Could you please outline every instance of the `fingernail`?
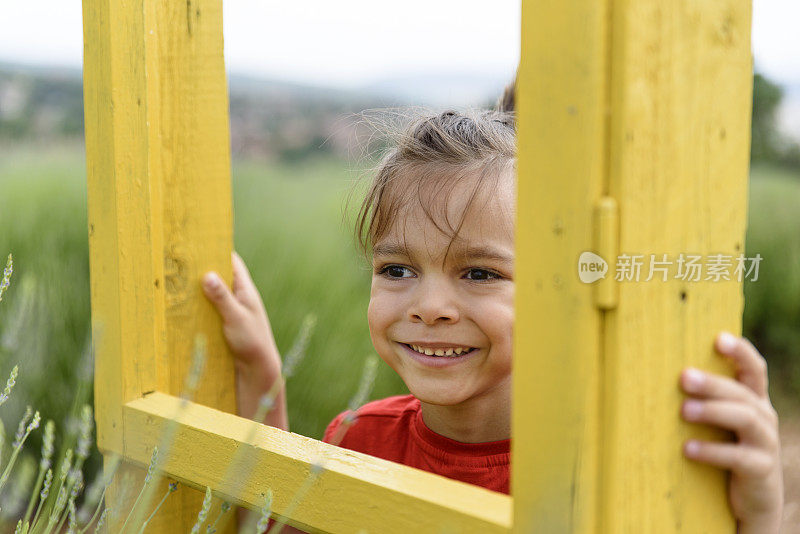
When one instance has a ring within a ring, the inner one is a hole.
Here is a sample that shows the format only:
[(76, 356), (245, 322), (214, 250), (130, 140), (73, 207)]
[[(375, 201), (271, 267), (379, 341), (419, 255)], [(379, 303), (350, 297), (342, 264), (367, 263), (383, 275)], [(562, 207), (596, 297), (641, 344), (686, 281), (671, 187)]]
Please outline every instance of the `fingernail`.
[(694, 390), (698, 389), (702, 385), (705, 380), (705, 374), (699, 370), (692, 368), (690, 368), (685, 371), (685, 380), (687, 389)]
[(214, 273), (208, 273), (204, 278), (204, 282), (205, 286), (211, 289), (215, 288), (219, 285), (220, 281), (218, 276)]
[(701, 401), (691, 400), (685, 401), (683, 406), (684, 414), (687, 418), (692, 419), (696, 418), (699, 416), (703, 409)]
[(737, 342), (737, 338), (733, 335), (727, 332), (724, 332), (719, 335), (718, 341), (718, 345), (720, 350), (725, 353), (730, 353), (735, 349)]
[(685, 448), (686, 453), (693, 456), (698, 454), (700, 447), (700, 443), (694, 440), (686, 441)]

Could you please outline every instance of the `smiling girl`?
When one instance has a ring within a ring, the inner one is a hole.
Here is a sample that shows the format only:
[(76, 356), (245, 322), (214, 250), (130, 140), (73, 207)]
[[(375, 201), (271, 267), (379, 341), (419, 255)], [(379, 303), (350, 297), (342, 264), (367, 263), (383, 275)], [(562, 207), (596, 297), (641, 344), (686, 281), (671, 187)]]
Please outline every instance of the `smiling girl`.
[[(323, 441), (509, 494), (512, 342), (514, 315), (515, 133), (512, 86), (494, 110), (421, 115), (402, 132), (383, 159), (359, 212), (356, 229), (362, 249), (372, 261), (373, 274), (367, 318), (371, 339), (377, 353), (403, 380), (411, 393), (370, 402), (358, 409), (356, 423), (348, 427), (346, 411), (329, 423)], [(783, 502), (776, 418), (766, 392), (766, 366), (762, 357), (745, 339), (722, 335), (716, 349), (730, 356), (739, 371), (739, 380), (687, 371), (682, 376), (683, 389), (696, 397), (683, 407), (683, 416), (694, 422), (703, 422), (736, 432), (740, 442), (728, 444), (701, 443), (683, 448), (687, 457), (731, 470), (730, 500), (742, 532), (777, 532)], [(239, 414), (251, 417), (260, 398), (280, 376), (281, 362), (262, 302), (241, 258), (233, 254), (233, 292), (212, 272), (204, 277), (204, 290), (222, 316), (226, 339), (237, 361)], [(283, 390), (265, 423), (287, 430), (289, 423)]]

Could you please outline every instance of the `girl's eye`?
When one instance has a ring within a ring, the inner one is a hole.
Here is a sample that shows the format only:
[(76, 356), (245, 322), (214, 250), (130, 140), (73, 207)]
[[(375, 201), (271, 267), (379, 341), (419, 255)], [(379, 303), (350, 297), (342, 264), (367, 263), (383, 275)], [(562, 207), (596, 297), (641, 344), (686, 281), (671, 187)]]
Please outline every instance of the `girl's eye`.
[(479, 281), (483, 281), (502, 278), (501, 276), (495, 272), (484, 269), (476, 268), (471, 268), (467, 273), (467, 278), (473, 280)]
[[(407, 267), (396, 265), (389, 265), (380, 269), (377, 273), (392, 279), (410, 278), (415, 276), (413, 272)], [(488, 281), (502, 278), (502, 276), (490, 270), (478, 268), (471, 268), (466, 273), (465, 278), (475, 281)]]
[[(406, 267), (395, 265), (388, 265), (380, 270), (377, 274), (384, 274), (390, 278), (405, 278), (412, 277), (413, 273)], [(406, 273), (410, 273), (407, 276)]]

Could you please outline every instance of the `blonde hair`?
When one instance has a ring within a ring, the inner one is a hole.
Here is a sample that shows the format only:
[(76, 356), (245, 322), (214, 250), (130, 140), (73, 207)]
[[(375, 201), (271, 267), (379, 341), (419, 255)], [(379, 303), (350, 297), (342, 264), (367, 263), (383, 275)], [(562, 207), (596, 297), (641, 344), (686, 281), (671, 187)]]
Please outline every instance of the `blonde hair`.
[[(388, 132), (390, 147), (374, 171), (373, 179), (356, 216), (355, 231), (357, 243), (364, 254), (368, 255), (371, 248), (390, 228), (400, 209), (414, 198), (421, 199), (422, 189), (431, 189), (437, 194), (444, 193), (445, 205), (452, 190), (464, 181), (467, 175), (478, 176), (464, 211), (464, 215), (479, 193), (492, 185), (496, 185), (499, 178), (516, 165), (516, 126), (514, 108), (514, 81), (506, 88), (493, 110), (446, 111), (436, 114), (417, 112), (404, 116), (404, 123), (398, 127), (386, 122), (380, 126)], [(447, 221), (448, 228), (443, 228), (434, 217), (432, 208), (419, 201), (423, 211), (439, 230), (450, 236), (452, 245), (463, 223), (463, 216), (455, 225)], [(398, 186), (399, 178), (404, 178), (404, 188)]]

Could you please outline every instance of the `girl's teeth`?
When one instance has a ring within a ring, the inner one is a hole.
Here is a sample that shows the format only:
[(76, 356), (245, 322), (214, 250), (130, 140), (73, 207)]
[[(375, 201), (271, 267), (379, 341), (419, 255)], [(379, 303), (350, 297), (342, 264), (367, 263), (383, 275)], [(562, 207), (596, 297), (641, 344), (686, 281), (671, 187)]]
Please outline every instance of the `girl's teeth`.
[(430, 356), (447, 356), (452, 357), (463, 354), (466, 354), (471, 349), (465, 348), (459, 348), (437, 349), (424, 348), (420, 346), (414, 345), (409, 345), (412, 349), (420, 353)]

